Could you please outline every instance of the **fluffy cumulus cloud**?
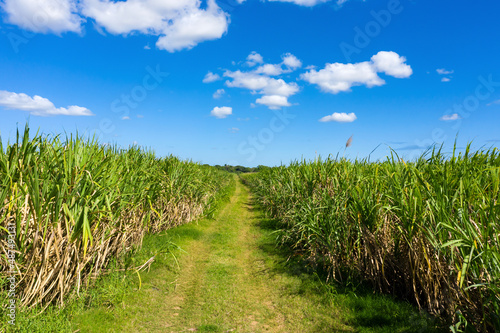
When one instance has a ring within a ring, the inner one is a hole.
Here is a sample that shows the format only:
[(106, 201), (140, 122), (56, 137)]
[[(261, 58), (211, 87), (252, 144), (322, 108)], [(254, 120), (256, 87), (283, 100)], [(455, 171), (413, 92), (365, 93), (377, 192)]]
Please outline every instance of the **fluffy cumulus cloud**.
[(232, 114), (232, 109), (233, 108), (224, 106), (225, 107), (213, 107), (215, 108), (211, 111), (210, 115), (215, 117), (219, 119), (223, 119)]
[(385, 73), (387, 75), (392, 76), (398, 78), (406, 78), (412, 75), (412, 70), (409, 65), (405, 64), (406, 58), (398, 55), (397, 53), (390, 51), (381, 51), (374, 55), (371, 60), (376, 71)]
[[(82, 32), (82, 24), (88, 20), (95, 21), (95, 27), (100, 32), (106, 31), (111, 34), (122, 35), (133, 33), (139, 33), (158, 36), (156, 44), (157, 48), (170, 52), (174, 52), (184, 49), (190, 49), (204, 41), (219, 39), (227, 32), (230, 21), (229, 15), (218, 6), (215, 0), (201, 1), (197, 0), (51, 0), (0, 0), (0, 6), (6, 14), (6, 21), (27, 30), (39, 33), (45, 33)], [(287, 2), (302, 6), (314, 6), (331, 0), (268, 0), (270, 1)], [(263, 63), (263, 59), (258, 53), (254, 52), (247, 58), (247, 65), (252, 66)], [(300, 67), (294, 58), (284, 58), (284, 63), (291, 68)], [(336, 0), (337, 5), (341, 5), (348, 0)], [(240, 4), (246, 0), (235, 0)]]
[[(282, 56), (282, 62), (278, 64), (264, 64), (261, 56), (257, 53), (253, 53), (248, 56), (258, 56), (261, 64), (258, 68), (254, 70), (254, 73), (260, 74), (264, 74), (270, 76), (278, 76), (285, 73), (290, 73), (302, 66), (302, 62), (296, 57), (293, 54), (287, 53)], [(247, 64), (249, 64), (248, 57), (247, 58)]]
[[(226, 86), (232, 88), (240, 88), (249, 90), (253, 93), (263, 95), (255, 101), (258, 104), (265, 105), (272, 109), (276, 109), (292, 105), (288, 102), (288, 98), (300, 91), (300, 87), (294, 82), (289, 83), (278, 76), (286, 73), (290, 73), (302, 66), (302, 62), (298, 58), (288, 52), (282, 56), (282, 62), (278, 64), (273, 64), (265, 63), (263, 58), (258, 52), (251, 52), (246, 59), (245, 66), (254, 68), (248, 71), (236, 70), (235, 71), (227, 70), (223, 73), (224, 77), (228, 78), (225, 83)], [(209, 82), (211, 77), (217, 75), (209, 72), (210, 75), (205, 77), (204, 82)]]
[(449, 115), (443, 115), (440, 119), (440, 120), (445, 121), (452, 121), (461, 119), (461, 117), (456, 113)]
[(296, 94), (299, 90), (299, 86), (294, 82), (288, 83), (281, 79), (272, 78), (268, 76), (251, 73), (245, 73), (238, 71), (234, 72), (227, 72), (223, 75), (234, 79), (231, 81), (226, 81), (226, 85), (229, 87), (244, 88), (266, 95), (276, 95), (288, 97)]
[(273, 78), (267, 75), (262, 75), (257, 72), (242, 72), (238, 70), (233, 72), (229, 71), (224, 72), (224, 76), (233, 79), (226, 81), (226, 86), (247, 89), (264, 96), (256, 100), (256, 103), (268, 106), (271, 109), (277, 109), (283, 106), (290, 106), (287, 98), (297, 93), (300, 89), (298, 85), (294, 82), (288, 83), (282, 79)]
[(247, 89), (261, 94), (270, 95), (276, 95), (288, 97), (295, 94), (299, 91), (299, 87), (295, 82), (289, 83), (286, 82), (282, 79), (276, 79), (268, 76), (245, 72), (238, 71), (232, 72), (227, 70), (224, 74), (224, 76), (234, 79), (231, 81), (226, 81), (226, 85), (229, 87), (234, 87)]
[(223, 89), (217, 89), (215, 93), (214, 92), (213, 97), (214, 99), (218, 99), (220, 98), (225, 94), (225, 90)]
[(126, 34), (136, 31), (146, 34), (160, 35), (156, 44), (158, 48), (173, 52), (183, 49), (189, 49), (204, 41), (218, 39), (227, 31), (229, 20), (228, 15), (219, 8), (214, 0), (209, 0), (205, 9), (200, 8), (201, 3), (196, 0), (131, 0), (118, 2), (107, 0), (84, 0), (82, 13), (95, 20), (97, 24), (113, 34)]
[(158, 48), (172, 52), (191, 48), (204, 41), (219, 39), (227, 32), (230, 17), (216, 4), (215, 0), (208, 0), (202, 9), (202, 1), (196, 0), (130, 0), (124, 1), (100, 0), (5, 0), (0, 4), (7, 15), (8, 22), (35, 32), (51, 32), (55, 33), (70, 32), (80, 32), (84, 21), (88, 19), (94, 20), (98, 30), (103, 29), (112, 34), (129, 34), (135, 32), (158, 36), (156, 44)]
[(162, 32), (163, 36), (160, 37), (156, 44), (159, 49), (163, 49), (172, 52), (186, 48), (191, 49), (199, 43), (208, 40), (213, 40), (221, 38), (227, 32), (229, 21), (229, 16), (218, 7), (214, 0), (209, 0), (207, 9), (203, 10), (198, 8), (186, 13), (179, 18), (173, 20)]
[[(256, 100), (255, 104), (265, 105), (272, 110), (291, 106), (288, 98), (298, 93), (301, 87), (295, 82), (287, 82), (280, 76), (294, 72), (303, 66), (302, 61), (292, 54), (286, 53), (282, 55), (282, 61), (276, 64), (270, 63), (265, 63), (263, 58), (258, 52), (252, 52), (247, 57), (242, 69), (232, 70), (226, 70), (220, 75), (209, 72), (203, 81), (207, 83), (216, 80), (221, 76), (227, 78), (225, 85), (230, 88), (238, 88), (250, 90), (254, 94), (261, 94)], [(317, 69), (313, 66), (306, 66), (305, 71), (298, 78), (319, 86), (323, 91), (335, 94), (342, 92), (350, 91), (353, 86), (359, 86), (363, 85), (368, 87), (381, 86), (387, 83), (379, 76), (379, 72), (396, 78), (408, 78), (413, 74), (412, 69), (406, 62), (406, 58), (401, 56), (394, 52), (382, 51), (371, 57), (370, 61), (355, 63), (334, 63), (328, 64), (322, 69)], [(356, 119), (354, 114), (336, 114), (325, 117), (320, 121), (352, 121)]]
[(181, 17), (183, 10), (186, 14), (197, 9), (195, 3), (183, 0), (177, 1), (130, 0), (124, 1), (98, 0), (84, 0), (82, 3), (82, 13), (87, 16), (95, 20), (98, 25), (105, 28), (109, 33), (116, 34), (127, 34), (134, 31), (146, 33), (161, 33), (166, 27), (166, 20)]
[(277, 76), (283, 74), (284, 71), (280, 64), (265, 64), (263, 65), (258, 67), (255, 71), (255, 73), (268, 75), (271, 76)]
[[(297, 4), (297, 5), (311, 7), (316, 5), (322, 3), (328, 2), (330, 0), (270, 0), (268, 1), (275, 2), (285, 2)], [(339, 0), (337, 1), (342, 3), (348, 0)]]
[(301, 78), (309, 83), (318, 85), (323, 91), (335, 94), (350, 91), (353, 86), (359, 86), (364, 85), (370, 88), (376, 86), (381, 86), (386, 83), (377, 73), (381, 73), (398, 78), (409, 78), (412, 74), (412, 70), (410, 66), (406, 64), (406, 58), (400, 56), (394, 52), (381, 51), (372, 57), (370, 61), (358, 63), (350, 63), (346, 64), (340, 63), (327, 63), (324, 69), (318, 70), (312, 69), (301, 75)]
[(287, 97), (278, 95), (264, 95), (264, 96), (256, 100), (256, 103), (268, 106), (270, 110), (271, 109), (279, 109), (282, 107), (290, 106), (291, 104), (288, 102)]
[(30, 31), (42, 33), (48, 33), (50, 32), (58, 34), (66, 31), (77, 32), (81, 32), (81, 25), (84, 20), (77, 12), (77, 5), (75, 0), (3, 0), (0, 5), (7, 15), (7, 22), (13, 24)]
[(0, 91), (0, 106), (12, 110), (26, 111), (33, 115), (40, 116), (53, 116), (57, 115), (80, 116), (90, 116), (94, 114), (86, 108), (78, 106), (70, 106), (66, 108), (62, 107), (56, 108), (54, 104), (48, 99), (36, 95), (31, 97), (23, 93), (17, 93), (5, 91)]
[(328, 115), (324, 117), (323, 117), (318, 121), (323, 122), (352, 122), (356, 120), (357, 118), (355, 114), (356, 113), (339, 113), (335, 112), (331, 115)]
[[(302, 6), (310, 7), (323, 3), (329, 2), (331, 0), (269, 0), (267, 1), (274, 2), (284, 2), (291, 3)], [(336, 0), (335, 2), (338, 7), (340, 7), (349, 0)]]
[(258, 53), (254, 51), (247, 56), (246, 61), (247, 59), (246, 64), (251, 67), (255, 66), (257, 64), (262, 64), (263, 62), (263, 57)]
[(203, 83), (209, 83), (214, 82), (218, 80), (220, 80), (220, 76), (217, 74), (211, 73), (213, 72), (208, 72), (205, 76), (203, 80)]
[(313, 69), (301, 75), (302, 79), (310, 83), (318, 85), (323, 91), (335, 94), (341, 92), (350, 91), (352, 86), (366, 85), (367, 87), (380, 86), (386, 83), (378, 76), (371, 63), (367, 62), (361, 62), (363, 63), (349, 64), (336, 63), (330, 64), (326, 64), (325, 68), (318, 71)]
[(260, 90), (264, 88), (268, 85), (268, 81), (273, 79), (266, 76), (257, 74), (252, 72), (242, 72), (239, 70), (235, 71), (226, 71), (224, 74), (225, 77), (228, 77), (234, 79), (231, 81), (226, 81), (226, 85), (229, 87), (245, 88), (254, 91)]
[(296, 57), (293, 54), (287, 53), (282, 57), (283, 61), (283, 64), (289, 68), (292, 69), (296, 69), (302, 67), (302, 62)]

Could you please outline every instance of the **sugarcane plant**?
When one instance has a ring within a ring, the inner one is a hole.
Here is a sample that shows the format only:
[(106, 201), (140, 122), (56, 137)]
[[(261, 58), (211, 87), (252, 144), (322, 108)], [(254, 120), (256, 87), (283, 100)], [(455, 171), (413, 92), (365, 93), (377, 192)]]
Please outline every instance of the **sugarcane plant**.
[(379, 291), (395, 294), (414, 301), (418, 306), (447, 319), (456, 330), (468, 326), (484, 332), (495, 330), (500, 331), (500, 206), (499, 202), (500, 166), (500, 151), (495, 148), (473, 152), (470, 145), (462, 152), (443, 153), (442, 148), (434, 147), (413, 161), (403, 161), (394, 150), (387, 159), (376, 162), (365, 160), (350, 161), (342, 157), (330, 157), (325, 160), (296, 161), (288, 165), (268, 169), (246, 178), (268, 215), (278, 220), (280, 244), (289, 246), (306, 258), (308, 262), (326, 269), (331, 278), (344, 282), (353, 279), (369, 281)]
[[(155, 233), (191, 221), (206, 212), (214, 204), (218, 194), (228, 183), (230, 177), (224, 172), (189, 161), (182, 161), (173, 156), (159, 158), (152, 152), (133, 145), (125, 150), (117, 146), (99, 144), (96, 138), (85, 139), (79, 135), (70, 135), (63, 140), (60, 136), (50, 137), (37, 133), (31, 137), (28, 125), (23, 132), (17, 132), (16, 142), (4, 146), (0, 143), (0, 291), (6, 293), (8, 286), (7, 277), (13, 275), (11, 263), (15, 262), (16, 298), (20, 307), (32, 307), (36, 305), (64, 304), (66, 296), (73, 292), (77, 293), (102, 271), (110, 260), (140, 244), (145, 233)], [(8, 258), (10, 253), (15, 253), (15, 261)]]

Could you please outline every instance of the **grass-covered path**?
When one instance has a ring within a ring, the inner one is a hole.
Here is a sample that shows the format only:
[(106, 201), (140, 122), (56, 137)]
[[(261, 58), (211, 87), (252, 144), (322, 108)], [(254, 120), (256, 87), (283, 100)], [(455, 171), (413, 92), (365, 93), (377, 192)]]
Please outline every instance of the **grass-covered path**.
[[(411, 326), (419, 331), (422, 321), (416, 317), (411, 318), (414, 312), (408, 306), (396, 305), (391, 301), (374, 299), (355, 304), (349, 301), (349, 296), (331, 296), (327, 288), (311, 275), (283, 264), (287, 259), (276, 250), (270, 225), (253, 205), (248, 189), (238, 181), (232, 198), (221, 210), (215, 219), (206, 219), (167, 231), (169, 239), (183, 249), (163, 261), (156, 261), (148, 273), (141, 273), (141, 288), (128, 293), (119, 304), (93, 307), (74, 316), (71, 320), (72, 330), (83, 332), (308, 332), (408, 331)], [(156, 236), (156, 243), (162, 236)]]

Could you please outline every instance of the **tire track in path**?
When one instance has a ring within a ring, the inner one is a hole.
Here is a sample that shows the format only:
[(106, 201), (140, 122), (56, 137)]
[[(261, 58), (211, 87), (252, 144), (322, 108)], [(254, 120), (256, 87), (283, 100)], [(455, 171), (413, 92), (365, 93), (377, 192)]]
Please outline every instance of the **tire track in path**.
[[(320, 292), (313, 290), (301, 277), (300, 273), (291, 274), (283, 265), (285, 258), (276, 252), (270, 230), (265, 228), (265, 220), (254, 207), (248, 188), (237, 179), (235, 191), (229, 202), (221, 210), (215, 219), (205, 219), (169, 230), (166, 234), (176, 236), (171, 240), (183, 249), (176, 254), (179, 266), (153, 264), (150, 272), (143, 274), (143, 288), (126, 298), (119, 309), (104, 310), (100, 309), (90, 311), (86, 315), (95, 317), (94, 324), (101, 320), (99, 332), (330, 332), (354, 332), (352, 328), (344, 325), (343, 317), (333, 304), (326, 302)], [(78, 325), (81, 332), (95, 331)]]

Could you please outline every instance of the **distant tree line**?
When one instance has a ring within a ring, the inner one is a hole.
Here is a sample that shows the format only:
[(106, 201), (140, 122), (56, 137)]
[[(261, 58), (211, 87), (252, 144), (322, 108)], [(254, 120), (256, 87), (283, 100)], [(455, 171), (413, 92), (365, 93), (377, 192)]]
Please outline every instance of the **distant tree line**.
[(260, 165), (256, 167), (251, 167), (239, 166), (241, 165), (236, 166), (228, 165), (227, 164), (222, 166), (220, 165), (215, 165), (214, 167), (220, 170), (224, 170), (231, 173), (238, 173), (236, 174), (245, 173), (258, 172), (268, 168), (270, 168), (266, 166)]

